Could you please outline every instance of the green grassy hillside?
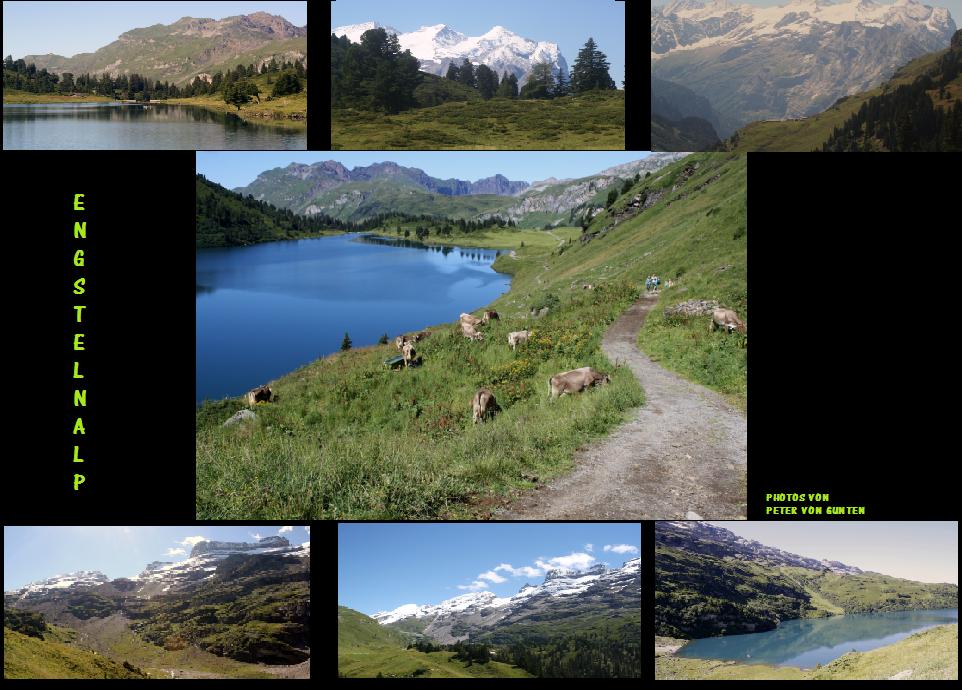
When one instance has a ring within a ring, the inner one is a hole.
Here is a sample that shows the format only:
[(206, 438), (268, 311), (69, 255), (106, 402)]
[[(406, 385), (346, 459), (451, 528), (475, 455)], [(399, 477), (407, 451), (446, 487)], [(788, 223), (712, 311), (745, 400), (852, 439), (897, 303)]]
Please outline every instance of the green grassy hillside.
[[(698, 154), (666, 167), (632, 187), (622, 199), (671, 188), (648, 209), (637, 213), (618, 200), (614, 215), (604, 212), (590, 222), (589, 232), (598, 234), (586, 244), (560, 236), (560, 246), (527, 246), (499, 257), (494, 268), (514, 275), (511, 291), (489, 305), (501, 314), (501, 320), (483, 328), (484, 342), (466, 341), (454, 322), (437, 326), (417, 348), (424, 366), (403, 371), (388, 371), (381, 362), (397, 352), (392, 344), (354, 350), (317, 360), (271, 383), (280, 400), (258, 407), (256, 422), (224, 428), (220, 424), (245, 404), (239, 399), (205, 403), (197, 412), (197, 514), (201, 519), (278, 518), (353, 519), (428, 518), (488, 515), (511, 494), (569, 470), (575, 449), (609, 432), (644, 398), (637, 381), (627, 368), (613, 366), (599, 349), (605, 328), (640, 295), (647, 273), (664, 273), (678, 247), (703, 242), (706, 250), (691, 274), (702, 291), (718, 280), (720, 297), (739, 294), (739, 270), (713, 272), (701, 266), (734, 264), (745, 246), (745, 157), (732, 154)], [(549, 401), (547, 381), (554, 373), (588, 365), (612, 374), (611, 385)], [(687, 361), (712, 372), (711, 381), (735, 380), (744, 367), (738, 357), (714, 357), (715, 341), (698, 341), (685, 350)], [(475, 425), (471, 422), (471, 398), (481, 385), (491, 388), (503, 410), (490, 422)], [(534, 331), (530, 342), (513, 353), (506, 343), (507, 333), (527, 327)], [(690, 295), (684, 271), (675, 293), (681, 301)], [(533, 320), (529, 310), (549, 306), (548, 315)], [(737, 338), (730, 338), (721, 346), (734, 348)], [(584, 282), (595, 284), (595, 290), (582, 290)], [(684, 169), (698, 164), (690, 176)]]
[(349, 109), (332, 109), (332, 146), (334, 150), (369, 149), (599, 149), (623, 150), (625, 145), (625, 107), (623, 91), (603, 91), (549, 100), (514, 100), (495, 98), (486, 101), (448, 102), (434, 107), (415, 109), (395, 115), (386, 115)]
[(407, 643), (405, 636), (388, 627), (382, 626), (373, 619), (359, 612), (343, 606), (338, 606), (338, 650), (345, 649), (382, 647), (403, 648)]
[(682, 658), (667, 654), (655, 654), (655, 680), (782, 680), (875, 680), (896, 679), (919, 680), (958, 680), (958, 625), (946, 625), (924, 630), (894, 644), (862, 653), (851, 652), (819, 668), (806, 670), (794, 667), (745, 664), (727, 661)]
[(76, 678), (123, 678), (136, 679), (148, 677), (133, 665), (124, 665), (91, 651), (72, 646), (61, 641), (55, 641), (58, 636), (63, 639), (63, 635), (51, 631), (42, 639), (26, 635), (4, 627), (4, 678), (55, 678), (59, 679)]
[[(840, 127), (873, 97), (893, 92), (897, 87), (911, 83), (917, 78), (930, 71), (948, 50), (924, 55), (910, 62), (898, 70), (892, 77), (877, 88), (842, 98), (823, 112), (805, 119), (788, 121), (760, 121), (749, 124), (737, 131), (725, 144), (728, 149), (738, 151), (812, 151), (820, 148), (829, 138), (836, 127)], [(962, 77), (950, 85), (950, 97), (962, 98)]]
[(480, 677), (532, 677), (527, 672), (509, 665), (496, 662), (466, 666), (464, 662), (453, 659), (454, 652), (438, 652), (426, 653), (406, 649), (407, 641), (404, 635), (390, 628), (381, 626), (371, 618), (346, 607), (338, 606), (338, 674), (348, 677), (374, 677), (380, 674), (386, 677), (436, 677), (457, 678)]
[(851, 613), (953, 608), (958, 606), (958, 589), (955, 585), (920, 583), (873, 573), (850, 575), (792, 567), (771, 568), (755, 563), (695, 554), (658, 544), (656, 550), (655, 628), (657, 635), (681, 638), (696, 638), (773, 630), (779, 621)]

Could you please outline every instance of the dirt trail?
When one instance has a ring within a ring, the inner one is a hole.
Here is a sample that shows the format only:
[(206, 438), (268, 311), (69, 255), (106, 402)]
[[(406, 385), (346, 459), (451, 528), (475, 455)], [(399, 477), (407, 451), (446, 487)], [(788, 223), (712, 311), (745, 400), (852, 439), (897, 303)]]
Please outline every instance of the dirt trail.
[(743, 414), (728, 404), (721, 395), (661, 368), (635, 347), (636, 337), (648, 313), (657, 302), (657, 295), (644, 295), (610, 326), (603, 339), (602, 349), (611, 361), (628, 365), (645, 390), (646, 403), (610, 435), (576, 452), (574, 471), (526, 495), (496, 516), (501, 519), (742, 519), (746, 517), (747, 422)]

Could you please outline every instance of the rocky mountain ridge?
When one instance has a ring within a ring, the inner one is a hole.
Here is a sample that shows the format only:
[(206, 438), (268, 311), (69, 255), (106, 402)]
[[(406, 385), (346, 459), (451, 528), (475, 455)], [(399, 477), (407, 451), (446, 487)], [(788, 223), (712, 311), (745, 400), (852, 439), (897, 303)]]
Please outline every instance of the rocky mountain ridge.
[(170, 25), (158, 24), (128, 31), (120, 35), (117, 40), (91, 53), (82, 53), (69, 57), (53, 54), (23, 56), (24, 61), (54, 73), (95, 74), (109, 73), (114, 76), (135, 73), (152, 79), (183, 83), (198, 75), (211, 75), (217, 71), (253, 63), (256, 67), (275, 58), (278, 62), (300, 60), (307, 65), (306, 27), (297, 27), (283, 17), (263, 12), (256, 12), (249, 15), (238, 15), (220, 19), (184, 17)]
[(331, 31), (337, 36), (346, 36), (353, 42), (358, 42), (365, 31), (376, 28), (383, 28), (388, 33), (397, 35), (402, 50), (409, 50), (421, 62), (421, 70), (441, 76), (445, 75), (450, 64), (461, 65), (465, 58), (475, 65), (485, 64), (501, 77), (504, 72), (515, 75), (522, 86), (534, 65), (540, 62), (548, 62), (553, 65), (554, 73), (568, 75), (568, 65), (557, 44), (549, 41), (537, 41), (523, 37), (502, 26), (496, 26), (480, 36), (470, 37), (445, 24), (423, 26), (411, 32), (402, 32), (374, 21), (338, 27)]
[(501, 173), (473, 182), (454, 179), (441, 180), (428, 175), (422, 169), (405, 167), (389, 161), (348, 169), (339, 162), (331, 160), (308, 165), (296, 163), (262, 172), (251, 184), (232, 190), (298, 213), (326, 213), (333, 216), (358, 220), (357, 209), (390, 195), (396, 204), (398, 195), (410, 203), (412, 195), (417, 212), (432, 213), (430, 195), (451, 196), (495, 195), (505, 197), (497, 209), (474, 214), (474, 218), (484, 219), (495, 216), (520, 222), (531, 213), (539, 214), (539, 227), (545, 222), (540, 216), (554, 214), (556, 222), (565, 221), (570, 210), (583, 206), (596, 197), (608, 186), (633, 175), (657, 171), (689, 153), (652, 153), (646, 158), (611, 167), (598, 173), (577, 179), (556, 180), (552, 178), (530, 184), (525, 181), (512, 181)]
[(798, 567), (819, 571), (827, 570), (832, 572), (846, 574), (862, 574), (862, 569), (836, 561), (805, 557), (738, 536), (729, 530), (702, 522), (690, 521), (657, 522), (656, 543), (677, 548), (682, 548), (689, 552), (706, 554), (724, 558), (754, 562), (771, 567), (783, 566)]

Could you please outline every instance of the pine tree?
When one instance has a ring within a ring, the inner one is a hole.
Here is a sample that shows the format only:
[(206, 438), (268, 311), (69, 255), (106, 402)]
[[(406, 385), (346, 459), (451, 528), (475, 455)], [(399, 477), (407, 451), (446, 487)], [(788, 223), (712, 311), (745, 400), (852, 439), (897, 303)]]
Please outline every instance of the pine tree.
[(341, 351), (346, 351), (352, 349), (352, 342), (349, 336), (348, 332), (345, 332), (340, 348)]
[(563, 72), (559, 69), (556, 85), (554, 91), (554, 97), (562, 97), (567, 96), (570, 92), (570, 80), (566, 78)]
[(606, 55), (599, 50), (593, 39), (589, 38), (585, 45), (579, 52), (571, 72), (570, 91), (575, 94), (582, 93), (594, 89), (615, 89), (615, 84), (608, 73), (609, 65)]
[(458, 68), (453, 62), (449, 64), (447, 72), (444, 78), (455, 81), (460, 81), (459, 72)]
[(475, 77), (477, 88), (483, 99), (487, 100), (494, 96), (498, 88), (497, 74), (485, 65), (481, 64), (476, 69)]
[(465, 58), (459, 70), (459, 81), (463, 84), (472, 88), (476, 86), (476, 82), (474, 68), (467, 58)]
[(545, 62), (535, 64), (528, 76), (528, 81), (522, 89), (520, 94), (521, 98), (549, 98), (553, 95), (554, 85), (553, 69), (551, 63)]

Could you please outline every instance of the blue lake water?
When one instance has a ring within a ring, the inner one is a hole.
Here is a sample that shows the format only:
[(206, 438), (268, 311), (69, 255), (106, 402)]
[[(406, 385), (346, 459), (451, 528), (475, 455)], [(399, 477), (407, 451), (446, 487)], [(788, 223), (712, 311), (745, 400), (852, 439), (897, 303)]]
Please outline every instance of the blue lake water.
[(152, 104), (146, 110), (142, 105), (100, 102), (94, 103), (3, 104), (3, 149), (183, 149), (192, 150), (215, 149), (267, 149), (271, 150), (306, 149), (306, 129), (293, 130), (267, 124), (251, 123), (234, 116), (193, 106)]
[(862, 652), (895, 643), (914, 633), (931, 627), (958, 622), (958, 609), (941, 609), (838, 616), (829, 618), (793, 620), (780, 623), (777, 629), (765, 632), (693, 640), (678, 651), (677, 656), (710, 659), (736, 660), (741, 662), (813, 668), (818, 664), (825, 664), (852, 650)]
[(384, 332), (392, 337), (435, 324), (457, 320), (459, 314), (486, 305), (510, 288), (510, 278), (491, 269), (498, 250), (454, 247), (427, 247), (403, 241), (383, 240), (351, 234), (314, 239), (267, 243), (246, 247), (197, 250), (196, 259), (197, 401), (235, 396), (339, 349), (346, 330), (356, 347), (374, 344)]

